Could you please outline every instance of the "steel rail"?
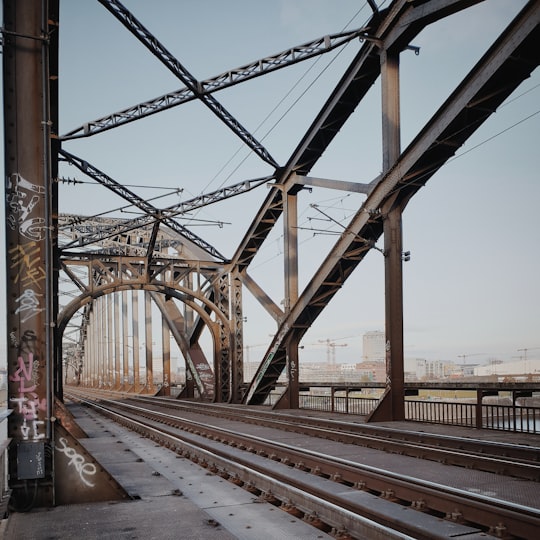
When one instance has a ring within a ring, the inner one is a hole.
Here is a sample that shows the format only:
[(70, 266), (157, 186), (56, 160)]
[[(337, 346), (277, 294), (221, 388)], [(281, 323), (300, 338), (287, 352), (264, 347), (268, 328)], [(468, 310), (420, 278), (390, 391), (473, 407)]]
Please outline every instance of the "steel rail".
[[(238, 421), (331, 440), (443, 463), (451, 465), (534, 481), (540, 481), (540, 446), (512, 444), (438, 434), (329, 419), (262, 411), (248, 410), (237, 411), (228, 406), (190, 401), (186, 402), (170, 398), (137, 396), (123, 392), (113, 392), (125, 400), (210, 416), (216, 416), (234, 421)], [(112, 392), (104, 392), (100, 395), (110, 398)]]
[[(144, 416), (152, 422), (165, 423), (178, 429), (180, 424), (197, 436), (201, 436), (249, 451), (260, 456), (266, 456), (273, 461), (279, 461), (291, 467), (312, 473), (351, 487), (357, 486), (362, 489), (415, 508), (456, 519), (482, 527), (484, 531), (504, 530), (508, 534), (529, 539), (540, 525), (540, 510), (533, 508), (476, 494), (470, 492), (360, 464), (292, 446), (193, 421), (136, 406), (109, 400), (101, 400), (101, 407), (107, 401), (109, 408), (131, 411), (123, 414)], [(344, 508), (353, 508), (354, 504), (343, 500)]]
[(71, 398), (93, 408), (101, 414), (124, 426), (149, 438), (220, 476), (242, 486), (252, 492), (257, 491), (267, 498), (273, 497), (279, 500), (284, 510), (295, 515), (299, 512), (304, 515), (304, 520), (320, 526), (321, 521), (331, 526), (337, 537), (348, 538), (383, 538), (391, 540), (417, 540), (423, 538), (419, 536), (409, 536), (349, 510), (306, 491), (292, 486), (286, 481), (282, 481), (260, 472), (239, 461), (237, 458), (231, 459), (198, 442), (192, 443), (184, 437), (177, 437), (115, 412), (93, 402), (89, 402), (79, 397)]
[[(197, 407), (202, 414), (270, 427), (274, 427), (278, 429), (370, 448), (457, 466), (535, 481), (540, 481), (539, 448), (493, 443), (476, 439), (468, 439), (389, 428), (364, 424), (355, 424), (322, 419), (278, 414), (267, 414), (243, 410), (239, 413), (227, 407), (211, 406)], [(148, 398), (130, 395), (127, 399), (171, 408), (194, 411), (193, 403), (182, 404), (167, 398)]]

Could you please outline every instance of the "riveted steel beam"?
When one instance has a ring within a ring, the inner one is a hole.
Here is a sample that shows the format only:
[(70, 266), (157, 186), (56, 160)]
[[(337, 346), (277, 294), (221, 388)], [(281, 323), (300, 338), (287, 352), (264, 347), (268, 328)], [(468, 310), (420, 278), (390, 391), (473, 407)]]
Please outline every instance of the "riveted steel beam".
[(201, 89), (201, 85), (189, 72), (133, 15), (117, 0), (97, 0), (110, 12), (177, 77), (181, 80), (194, 95), (201, 101), (264, 161), (277, 168), (278, 164), (272, 157), (266, 148), (225, 109), (212, 95), (203, 93)]
[[(239, 83), (320, 55), (335, 49), (363, 36), (370, 29), (360, 29), (322, 37), (302, 45), (296, 46), (271, 56), (263, 58), (237, 68), (232, 69), (214, 77), (198, 82), (199, 91), (203, 94), (209, 94), (230, 87)], [(64, 140), (90, 136), (157, 113), (193, 100), (197, 99), (197, 95), (189, 86), (180, 89), (89, 122), (72, 130), (60, 138)]]
[[(384, 210), (399, 206), (403, 210), (410, 199), (446, 162), (467, 139), (484, 123), (504, 100), (527, 78), (540, 62), (540, 50), (537, 46), (540, 36), (540, 3), (530, 1), (457, 88), (373, 189), (300, 297), (297, 303), (283, 321), (262, 362), (246, 395), (245, 402), (253, 404), (263, 403), (285, 366), (286, 341), (292, 333), (301, 336), (317, 317), (383, 232)], [(443, 144), (449, 138), (453, 141), (453, 145)]]

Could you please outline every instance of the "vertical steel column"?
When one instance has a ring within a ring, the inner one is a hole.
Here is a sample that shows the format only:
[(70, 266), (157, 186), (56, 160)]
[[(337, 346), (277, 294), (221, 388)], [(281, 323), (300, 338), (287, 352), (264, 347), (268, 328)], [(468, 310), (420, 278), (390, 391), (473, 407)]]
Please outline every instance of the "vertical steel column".
[(107, 349), (105, 365), (106, 365), (108, 386), (109, 389), (113, 387), (114, 378), (113, 375), (113, 349), (114, 338), (113, 317), (113, 296), (110, 294), (106, 295), (107, 323)]
[(120, 387), (120, 319), (120, 296), (118, 292), (113, 292), (114, 302), (114, 380), (113, 389), (118, 390)]
[[(403, 294), (402, 271), (402, 208), (391, 200), (382, 210), (383, 214), (384, 249), (385, 259), (385, 306), (387, 386), (385, 394), (377, 409), (370, 416), (369, 421), (400, 420), (405, 419), (404, 394), (404, 357), (403, 334)], [(382, 113), (383, 153), (383, 173), (389, 171), (400, 155), (400, 107), (399, 84), (399, 53), (385, 51), (381, 53)]]
[(102, 296), (99, 299), (100, 336), (100, 361), (102, 368), (104, 386), (108, 388), (109, 380), (109, 375), (107, 363), (108, 338), (107, 333), (106, 302), (106, 298)]
[(170, 331), (166, 319), (162, 315), (162, 365), (163, 377), (161, 395), (170, 396), (171, 373), (170, 350)]
[(231, 304), (233, 330), (232, 335), (232, 342), (230, 346), (231, 364), (231, 396), (230, 401), (233, 403), (240, 403), (243, 397), (241, 392), (243, 381), (243, 325), (244, 319), (242, 305), (242, 282), (237, 271), (231, 273)]
[(90, 350), (91, 347), (90, 342), (91, 341), (90, 334), (90, 320), (89, 313), (87, 313), (86, 320), (85, 333), (84, 350), (85, 356), (86, 378), (86, 386), (90, 386), (91, 384), (92, 370)]
[(101, 345), (100, 340), (100, 330), (99, 311), (98, 298), (93, 301), (92, 317), (93, 339), (93, 346), (96, 369), (97, 378), (98, 382), (98, 387), (102, 387), (103, 381), (103, 375), (101, 366), (99, 360), (99, 354)]
[(386, 303), (387, 374), (391, 397), (391, 421), (405, 420), (404, 393), (404, 356), (403, 333), (403, 301), (402, 278), (402, 244), (401, 209), (393, 208), (388, 213), (384, 222), (384, 232), (386, 259), (385, 269), (386, 287), (385, 297)]
[(94, 348), (95, 356), (96, 368), (98, 375), (98, 385), (101, 389), (104, 384), (104, 372), (103, 365), (101, 361), (101, 323), (99, 315), (99, 298), (94, 301), (93, 319), (94, 317)]
[(96, 357), (99, 381), (99, 386), (103, 387), (105, 383), (105, 372), (102, 361), (102, 349), (103, 345), (102, 330), (102, 322), (100, 314), (100, 298), (94, 299), (94, 311), (93, 311), (95, 330), (95, 345)]
[(26, 508), (36, 504), (49, 505), (54, 503), (52, 452), (44, 449), (52, 444), (52, 416), (54, 380), (53, 347), (53, 288), (51, 196), (52, 192), (50, 135), (48, 53), (48, 2), (33, 0), (3, 0), (3, 55), (5, 158), (5, 216), (7, 303), (6, 325), (7, 329), (8, 404), (13, 411), (8, 420), (8, 435), (12, 440), (8, 453), (10, 486), (13, 490), (12, 501), (15, 507)]
[[(229, 402), (231, 398), (231, 334), (230, 325), (226, 326), (218, 320), (219, 338), (214, 344), (214, 369), (215, 391), (214, 398), (216, 402)], [(224, 274), (220, 276), (215, 287), (215, 302), (228, 321), (231, 321), (230, 306), (230, 293), (232, 276), (229, 274)]]
[[(184, 358), (185, 378), (185, 387), (182, 393), (185, 397), (191, 398), (195, 396), (195, 378), (197, 374), (196, 372), (192, 372), (191, 367), (191, 362), (182, 354)], [(191, 307), (184, 303), (184, 336), (191, 336), (194, 323), (194, 312)], [(186, 278), (186, 285), (189, 290), (194, 290), (194, 283), (193, 274), (191, 271)]]
[(91, 351), (90, 317), (88, 316), (86, 323), (86, 328), (85, 349), (84, 347), (85, 355), (85, 364), (86, 368), (87, 378), (86, 386), (91, 386), (92, 377), (93, 371), (93, 367), (91, 363), (92, 362)]
[(79, 384), (82, 384), (82, 386), (87, 386), (86, 382), (87, 378), (87, 363), (86, 344), (86, 340), (84, 340), (82, 346), (82, 352), (81, 350), (82, 360), (81, 371), (79, 380)]
[(85, 352), (85, 362), (87, 377), (87, 381), (86, 385), (87, 387), (91, 386), (92, 382), (93, 371), (91, 351), (91, 338), (90, 317), (88, 313), (86, 324)]
[(96, 357), (95, 347), (96, 343), (95, 336), (95, 329), (94, 312), (93, 306), (89, 313), (88, 330), (88, 339), (90, 360), (91, 370), (91, 387), (99, 387), (99, 374), (97, 366)]
[(132, 340), (133, 354), (133, 392), (140, 392), (140, 374), (139, 351), (139, 320), (138, 291), (134, 290), (132, 293), (132, 330), (133, 336)]
[[(290, 312), (291, 306), (295, 304), (298, 299), (298, 235), (297, 212), (297, 195), (288, 193), (284, 195), (284, 247), (285, 303), (284, 307), (286, 315)], [(287, 351), (288, 401), (289, 408), (296, 409), (299, 407), (299, 377), (298, 354), (298, 340), (292, 338), (287, 344)]]
[(146, 362), (146, 380), (145, 391), (148, 393), (153, 393), (154, 389), (153, 382), (153, 362), (152, 339), (152, 315), (151, 296), (149, 292), (145, 291), (145, 340)]
[(128, 357), (129, 353), (128, 332), (128, 310), (127, 291), (122, 291), (122, 337), (123, 351), (122, 356), (123, 360), (122, 365), (122, 378), (121, 387), (124, 391), (128, 388), (129, 370)]
[(93, 360), (95, 373), (96, 383), (97, 388), (102, 388), (103, 380), (101, 368), (99, 361), (99, 325), (97, 319), (97, 305), (94, 299), (93, 305), (92, 312), (91, 310), (92, 346)]

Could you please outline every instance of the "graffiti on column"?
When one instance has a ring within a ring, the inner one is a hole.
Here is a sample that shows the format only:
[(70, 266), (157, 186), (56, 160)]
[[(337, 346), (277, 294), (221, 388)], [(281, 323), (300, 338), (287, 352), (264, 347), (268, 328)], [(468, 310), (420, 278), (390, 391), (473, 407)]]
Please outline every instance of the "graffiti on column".
[(43, 284), (45, 279), (45, 269), (41, 266), (40, 255), (40, 247), (35, 241), (30, 243), (10, 249), (8, 252), (11, 262), (10, 268), (13, 272), (14, 276), (14, 283), (24, 286), (32, 286), (40, 288)]
[(17, 230), (23, 236), (30, 240), (40, 241), (45, 238), (46, 225), (44, 218), (40, 217), (32, 216), (32, 212), (44, 194), (44, 187), (36, 185), (28, 181), (17, 173), (7, 176), (6, 194), (6, 198), (9, 215), (7, 217), (7, 223), (13, 231)]
[(20, 322), (25, 322), (42, 311), (44, 311), (44, 308), (39, 308), (40, 303), (37, 296), (43, 296), (37, 293), (31, 289), (25, 289), (22, 295), (17, 298), (15, 302), (19, 303), (19, 307), (16, 309), (15, 314), (24, 314)]
[(15, 386), (15, 392), (11, 393), (9, 400), (14, 412), (19, 414), (22, 418), (20, 425), (20, 437), (24, 440), (36, 441), (44, 438), (44, 421), (40, 419), (40, 413), (46, 412), (46, 398), (40, 398), (37, 389), (39, 382), (39, 360), (35, 357), (36, 345), (36, 334), (31, 330), (26, 330), (19, 342), (12, 331), (11, 336), (11, 344), (18, 349), (17, 368), (9, 378), (11, 382), (19, 384)]
[(44, 389), (40, 387), (43, 356), (40, 352), (40, 336), (43, 325), (40, 314), (45, 311), (45, 281), (46, 277), (42, 253), (46, 232), (45, 219), (39, 215), (43, 204), (44, 188), (30, 182), (17, 172), (6, 177), (6, 223), (13, 233), (7, 250), (9, 279), (15, 293), (10, 299), (10, 311), (15, 316), (11, 321), (13, 326), (10, 330), (11, 365), (9, 379), (10, 383), (9, 402), (16, 420), (16, 431), (11, 435), (25, 441), (39, 441), (46, 437), (45, 419), (47, 407)]

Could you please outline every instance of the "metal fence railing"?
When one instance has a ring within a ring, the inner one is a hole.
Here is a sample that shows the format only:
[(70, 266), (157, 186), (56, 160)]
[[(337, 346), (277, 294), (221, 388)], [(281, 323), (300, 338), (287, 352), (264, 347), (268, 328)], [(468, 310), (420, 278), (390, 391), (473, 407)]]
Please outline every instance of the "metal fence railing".
[(482, 428), (508, 431), (524, 433), (531, 433), (535, 434), (540, 433), (540, 407), (528, 406), (511, 406), (495, 404), (484, 404), (482, 407)]
[(488, 429), (535, 434), (540, 433), (540, 407), (516, 404), (512, 405), (493, 403), (465, 403), (418, 401), (406, 401), (406, 416), (408, 420)]
[[(536, 434), (540, 433), (540, 407), (526, 403), (504, 404), (498, 403), (486, 403), (481, 400), (452, 400), (448, 401), (424, 399), (418, 400), (408, 398), (405, 402), (405, 419), (412, 421), (442, 424), (475, 428)], [(379, 402), (379, 398), (351, 396), (343, 392), (338, 392), (327, 394), (309, 393), (300, 393), (298, 406), (302, 409), (349, 414), (368, 415), (374, 410)], [(280, 394), (276, 392), (269, 395), (266, 405), (273, 406), (279, 400)]]
[(365, 398), (346, 396), (325, 396), (305, 394), (300, 394), (300, 408), (307, 409), (350, 414), (367, 415), (375, 408), (379, 400), (374, 398)]
[(405, 403), (405, 416), (407, 420), (470, 427), (477, 427), (476, 418), (477, 408), (476, 403), (452, 402), (421, 400), (407, 400)]

